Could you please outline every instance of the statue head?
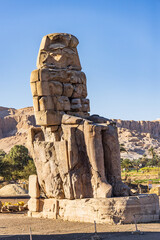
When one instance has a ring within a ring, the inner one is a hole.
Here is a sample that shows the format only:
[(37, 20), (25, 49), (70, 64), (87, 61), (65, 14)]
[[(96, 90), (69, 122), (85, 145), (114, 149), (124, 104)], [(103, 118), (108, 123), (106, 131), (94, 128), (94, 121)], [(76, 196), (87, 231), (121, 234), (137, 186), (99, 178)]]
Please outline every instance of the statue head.
[(39, 52), (37, 60), (37, 68), (43, 68), (62, 69), (66, 69), (81, 70), (81, 67), (79, 59), (77, 50), (76, 48), (78, 44), (78, 39), (74, 36), (70, 34), (62, 33), (53, 33), (55, 34), (51, 34), (44, 36), (41, 43)]
[(64, 114), (73, 115), (84, 117), (89, 115), (88, 112), (90, 111), (89, 106), (89, 100), (85, 98), (87, 97), (86, 78), (85, 74), (81, 71), (81, 67), (77, 50), (78, 40), (77, 38), (70, 34), (62, 33), (55, 33), (44, 36), (41, 43), (39, 52), (37, 60), (37, 68), (39, 69), (33, 71), (31, 75), (31, 87), (33, 98), (33, 102), (36, 120), (37, 125), (45, 126), (60, 125), (61, 123), (61, 119)]

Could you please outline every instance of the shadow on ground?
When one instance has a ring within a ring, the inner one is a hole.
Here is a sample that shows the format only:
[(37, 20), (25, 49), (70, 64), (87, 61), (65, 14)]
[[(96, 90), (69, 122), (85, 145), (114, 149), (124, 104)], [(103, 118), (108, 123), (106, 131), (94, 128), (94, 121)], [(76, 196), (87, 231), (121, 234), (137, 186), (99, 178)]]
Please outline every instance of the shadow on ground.
[[(103, 240), (107, 239), (118, 240), (156, 240), (160, 239), (160, 231), (158, 232), (143, 232), (143, 234), (132, 234), (132, 232), (124, 232), (110, 233), (112, 232), (99, 233), (95, 238), (95, 235), (90, 233), (85, 233), (66, 234), (62, 234), (40, 235), (32, 235), (32, 240), (92, 240)], [(29, 235), (0, 235), (0, 239), (7, 240), (29, 240), (31, 239)]]

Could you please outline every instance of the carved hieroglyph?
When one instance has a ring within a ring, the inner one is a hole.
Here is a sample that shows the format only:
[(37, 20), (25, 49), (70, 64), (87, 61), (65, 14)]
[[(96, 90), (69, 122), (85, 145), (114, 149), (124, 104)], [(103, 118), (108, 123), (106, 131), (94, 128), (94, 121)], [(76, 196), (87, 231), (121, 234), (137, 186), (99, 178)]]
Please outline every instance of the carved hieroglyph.
[(76, 47), (78, 43), (77, 38), (69, 34), (59, 33), (46, 35), (42, 40), (37, 61), (37, 70), (34, 70), (31, 75), (31, 86), (35, 115), (37, 124), (42, 128), (32, 128), (29, 135), (30, 150), (36, 165), (39, 183), (47, 197), (72, 199), (87, 198), (104, 198), (114, 196), (126, 196), (130, 194), (130, 189), (122, 183), (121, 179), (120, 158), (120, 154), (117, 130), (115, 124), (111, 121), (105, 118), (95, 115), (89, 116), (90, 106), (87, 98), (86, 77), (82, 71)]

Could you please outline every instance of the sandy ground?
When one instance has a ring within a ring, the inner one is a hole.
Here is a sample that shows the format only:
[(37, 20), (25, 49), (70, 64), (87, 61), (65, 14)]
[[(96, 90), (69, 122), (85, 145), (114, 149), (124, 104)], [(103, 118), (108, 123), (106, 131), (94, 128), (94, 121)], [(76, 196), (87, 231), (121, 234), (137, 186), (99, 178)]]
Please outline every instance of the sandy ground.
[[(88, 223), (76, 223), (65, 221), (60, 220), (42, 219), (30, 218), (21, 213), (22, 214), (12, 214), (8, 213), (4, 214), (0, 213), (0, 239), (6, 240), (10, 239), (15, 240), (25, 240), (30, 239), (29, 232), (31, 227), (32, 235), (32, 240), (90, 240), (94, 235), (94, 224)], [(131, 224), (125, 225), (115, 225), (101, 224), (97, 224), (97, 229), (98, 235), (100, 239), (125, 240), (131, 240), (135, 239), (140, 240), (156, 240), (160, 239), (160, 222), (158, 223), (138, 224), (138, 229), (145, 233), (142, 235), (132, 235), (132, 231), (135, 231), (135, 225)]]

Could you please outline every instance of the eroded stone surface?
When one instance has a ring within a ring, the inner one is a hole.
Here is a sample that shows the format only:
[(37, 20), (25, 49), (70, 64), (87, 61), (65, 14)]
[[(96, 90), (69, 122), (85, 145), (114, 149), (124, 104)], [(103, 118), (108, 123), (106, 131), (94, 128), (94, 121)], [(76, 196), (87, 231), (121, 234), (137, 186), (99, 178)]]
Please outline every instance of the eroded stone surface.
[(40, 185), (48, 197), (73, 199), (93, 197), (96, 198), (104, 198), (114, 196), (127, 196), (131, 191), (121, 182), (121, 178), (119, 150), (119, 146), (116, 127), (105, 123), (95, 123), (92, 121), (86, 119), (64, 114), (62, 118), (61, 126), (56, 129), (49, 127), (45, 127), (41, 130), (37, 131), (32, 129), (30, 133), (30, 139), (33, 156), (37, 170)]
[[(38, 125), (45, 126), (60, 125), (62, 116), (65, 113), (73, 113), (81, 112), (80, 116), (85, 117), (90, 110), (89, 101), (86, 97), (87, 97), (86, 79), (85, 73), (81, 72), (81, 67), (77, 50), (76, 48), (78, 44), (78, 39), (72, 35), (68, 34), (60, 33), (61, 34), (50, 34), (44, 37), (42, 40), (37, 60), (37, 70), (32, 71), (30, 81), (33, 98), (33, 102), (36, 120)], [(58, 113), (56, 118), (54, 114), (55, 110)]]
[(28, 202), (28, 209), (32, 212), (39, 212), (39, 208), (40, 200), (36, 198), (30, 198)]
[(29, 178), (29, 194), (31, 198), (39, 198), (40, 196), (40, 191), (39, 186), (38, 179), (37, 175), (30, 175)]
[(115, 124), (110, 120), (97, 115), (89, 116), (90, 106), (87, 96), (86, 75), (82, 72), (77, 50), (78, 40), (73, 36), (69, 34), (58, 34), (50, 34), (44, 37), (41, 44), (37, 61), (37, 65), (38, 69), (33, 71), (31, 75), (31, 85), (36, 121), (43, 128), (31, 129), (29, 136), (30, 150), (34, 159), (37, 170), (40, 185), (47, 197), (62, 199), (104, 198), (115, 196), (128, 196), (130, 193), (130, 189), (122, 183), (121, 179), (120, 160), (120, 154), (117, 130)]
[(90, 199), (79, 199), (70, 201), (66, 199), (59, 200), (53, 199), (48, 199), (40, 200), (40, 206), (39, 212), (35, 213), (33, 211), (32, 216), (35, 217), (45, 217), (55, 219), (57, 218), (70, 221), (85, 222), (89, 222), (93, 223), (94, 219), (98, 223), (120, 224), (133, 223), (137, 222), (138, 223), (147, 222), (151, 222), (159, 220), (159, 207), (158, 198), (156, 194), (147, 194), (143, 195), (126, 197), (113, 198), (101, 199), (88, 198)]

